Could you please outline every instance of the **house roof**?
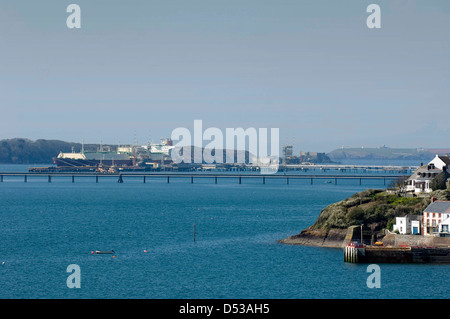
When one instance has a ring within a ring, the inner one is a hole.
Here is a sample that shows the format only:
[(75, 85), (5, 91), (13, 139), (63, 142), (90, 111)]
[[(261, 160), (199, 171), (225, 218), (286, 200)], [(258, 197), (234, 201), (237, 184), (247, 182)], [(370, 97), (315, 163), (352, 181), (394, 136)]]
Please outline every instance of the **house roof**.
[[(438, 174), (442, 172), (442, 170), (441, 169), (433, 168), (428, 168), (428, 165), (424, 165), (415, 170), (415, 172), (407, 179), (411, 180), (415, 180), (419, 179), (418, 174), (421, 173), (429, 173)], [(433, 177), (420, 177), (424, 180), (430, 181)]]
[(450, 213), (450, 201), (433, 201), (424, 211), (424, 212), (433, 213)]
[(437, 157), (447, 165), (450, 165), (450, 156), (439, 156)]

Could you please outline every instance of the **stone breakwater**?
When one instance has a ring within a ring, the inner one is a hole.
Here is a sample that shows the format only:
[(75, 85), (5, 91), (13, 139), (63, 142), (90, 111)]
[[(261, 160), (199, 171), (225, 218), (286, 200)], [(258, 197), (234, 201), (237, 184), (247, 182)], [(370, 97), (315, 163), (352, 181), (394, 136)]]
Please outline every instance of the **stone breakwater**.
[(346, 243), (346, 238), (348, 230), (344, 229), (318, 230), (307, 228), (297, 235), (291, 236), (285, 239), (278, 241), (285, 244), (297, 245), (301, 245), (321, 247), (336, 248), (341, 248), (345, 247)]

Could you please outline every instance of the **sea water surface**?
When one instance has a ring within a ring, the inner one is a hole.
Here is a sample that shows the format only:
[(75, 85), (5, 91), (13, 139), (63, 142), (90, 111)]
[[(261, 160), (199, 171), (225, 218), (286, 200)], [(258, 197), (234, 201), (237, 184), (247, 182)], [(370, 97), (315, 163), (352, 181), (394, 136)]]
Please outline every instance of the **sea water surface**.
[[(113, 178), (101, 178), (97, 184), (94, 178), (79, 178), (72, 184), (70, 178), (54, 178), (50, 184), (45, 177), (31, 177), (26, 184), (22, 178), (6, 177), (0, 185), (0, 298), (195, 298), (262, 298), (267, 299), (338, 298), (449, 298), (449, 265), (381, 264), (381, 288), (367, 288), (367, 265), (344, 263), (342, 250), (325, 248), (284, 245), (276, 241), (298, 233), (314, 223), (323, 208), (366, 188), (385, 188), (383, 181), (363, 181), (361, 186), (356, 180), (339, 181), (337, 185), (323, 181), (293, 180), (288, 184), (283, 180), (267, 180), (263, 185), (259, 179), (244, 179), (240, 185), (236, 179), (219, 179), (217, 185), (212, 178), (196, 179), (192, 185), (189, 178), (172, 179), (168, 185), (164, 179), (148, 179), (145, 185), (141, 179), (125, 179), (122, 185)], [(67, 280), (71, 273), (66, 270), (71, 263), (80, 266), (80, 288), (68, 288)], [(24, 167), (0, 166), (0, 171), (23, 171)], [(99, 255), (91, 253), (96, 250), (114, 250), (115, 254)]]

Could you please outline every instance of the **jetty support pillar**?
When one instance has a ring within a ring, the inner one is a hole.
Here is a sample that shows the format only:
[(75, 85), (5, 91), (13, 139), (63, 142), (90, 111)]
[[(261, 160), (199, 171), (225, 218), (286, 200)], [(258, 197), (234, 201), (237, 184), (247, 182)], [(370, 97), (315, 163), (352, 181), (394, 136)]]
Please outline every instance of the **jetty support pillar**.
[(351, 263), (358, 263), (360, 258), (358, 257), (366, 255), (365, 254), (365, 249), (363, 245), (360, 244), (348, 243), (344, 249), (344, 262)]

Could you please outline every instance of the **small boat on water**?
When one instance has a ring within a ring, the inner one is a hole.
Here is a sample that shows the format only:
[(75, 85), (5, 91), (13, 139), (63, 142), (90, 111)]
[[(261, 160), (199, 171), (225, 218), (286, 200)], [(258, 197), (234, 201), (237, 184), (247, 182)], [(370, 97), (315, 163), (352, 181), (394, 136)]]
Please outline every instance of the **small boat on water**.
[(113, 254), (115, 253), (114, 250), (100, 251), (102, 250), (97, 250), (92, 252), (94, 255), (94, 253), (97, 254)]

